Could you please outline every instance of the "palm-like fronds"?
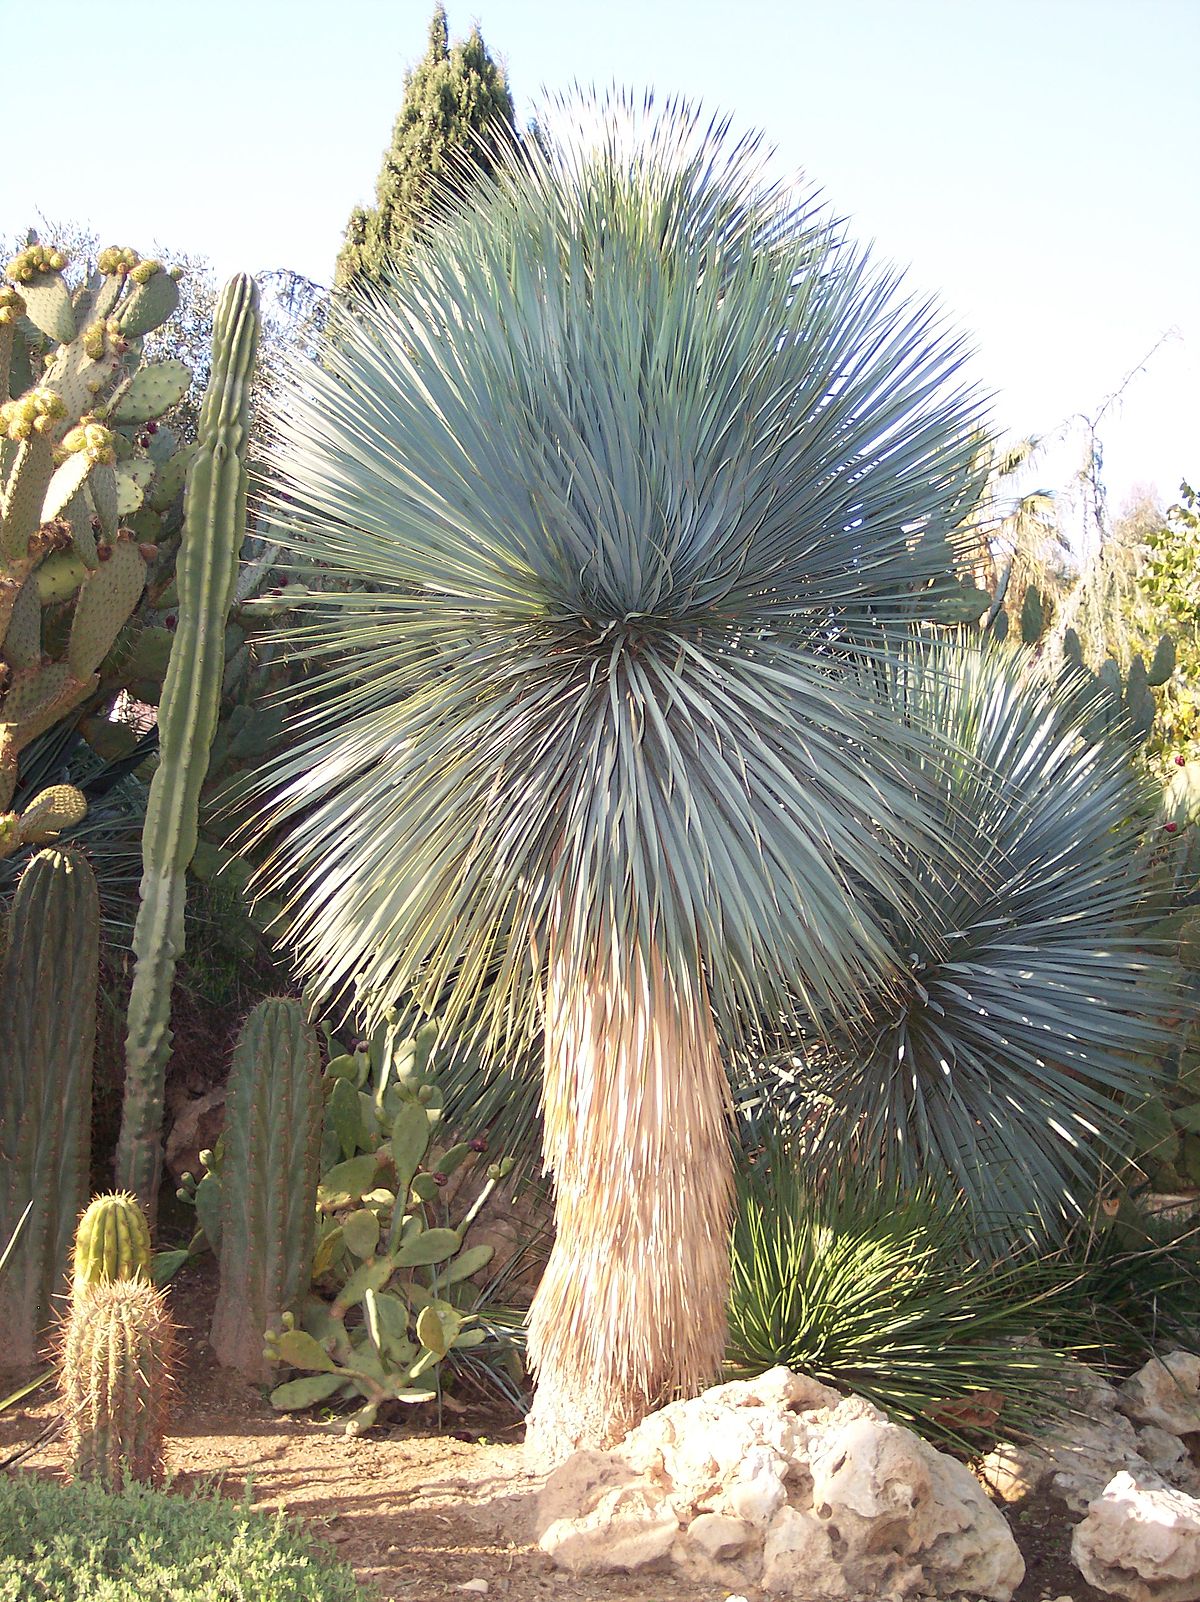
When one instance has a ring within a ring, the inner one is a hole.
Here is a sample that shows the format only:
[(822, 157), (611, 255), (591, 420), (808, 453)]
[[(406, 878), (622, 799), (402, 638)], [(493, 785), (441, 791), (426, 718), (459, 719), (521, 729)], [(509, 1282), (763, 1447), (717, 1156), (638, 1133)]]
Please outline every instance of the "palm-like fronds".
[(866, 890), (908, 906), (899, 848), (928, 840), (928, 816), (910, 781), (909, 745), (936, 764), (930, 732), (910, 722), (879, 744), (880, 702), (861, 684), (859, 663), (895, 628), (936, 609), (952, 576), (952, 537), (972, 499), (973, 398), (957, 386), (958, 345), (939, 331), (932, 308), (899, 301), (894, 274), (874, 272), (816, 205), (761, 183), (757, 146), (677, 105), (628, 135), (629, 106), (607, 105), (599, 145), (531, 146), (444, 215), (378, 298), (360, 294), (331, 319), (328, 364), (299, 373), (273, 438), (274, 494), (285, 545), (363, 589), (323, 594), (296, 640), (316, 667), (290, 747), (263, 779), (263, 827), (275, 842), (267, 876), (289, 904), (289, 936), (315, 989), (358, 999), (370, 1019), (401, 998), (442, 1014), (448, 1033), (477, 1019), (472, 1042), (494, 1059), (544, 1034), (544, 1156), (555, 1177), (557, 1240), (530, 1315), (529, 1348), (539, 1387), (529, 1429), (543, 1460), (614, 1438), (660, 1399), (701, 1386), (721, 1362), (732, 1182), (718, 1026), (735, 1034), (745, 1013), (853, 1018), (859, 997), (895, 969), (889, 931)]
[(1178, 968), (1148, 935), (1147, 889), (1138, 838), (1146, 791), (1118, 742), (1091, 743), (1081, 737), (1064, 691), (1049, 684), (1007, 647), (915, 647), (880, 679), (882, 697), (902, 713), (942, 727), (958, 758), (927, 770), (937, 792), (946, 853), (907, 852), (911, 914), (893, 906), (886, 914), (910, 969), (900, 996), (891, 990), (871, 1007), (869, 1029), (811, 1034), (779, 1085), (811, 1128), (825, 1125), (816, 1144), (831, 1152), (853, 1142), (863, 1158), (912, 1182), (932, 1176), (967, 1197), (984, 1228), (1022, 1232), (1034, 1214), (1044, 1232), (1057, 1235), (1089, 1206), (1099, 1167), (1122, 1148), (1121, 1103), (1154, 1081), (1153, 1060), (1167, 1042), (1164, 1020), (1178, 1001)]
[(620, 975), (652, 944), (683, 995), (701, 968), (718, 1017), (730, 1024), (747, 1006), (853, 1014), (857, 996), (891, 965), (887, 931), (858, 892), (871, 883), (904, 900), (892, 843), (921, 839), (927, 825), (893, 749), (875, 754), (877, 707), (843, 668), (844, 641), (932, 609), (950, 573), (950, 538), (970, 497), (975, 401), (955, 377), (962, 352), (928, 305), (899, 300), (895, 273), (873, 269), (815, 203), (760, 181), (758, 145), (673, 106), (631, 143), (618, 132), (544, 154), (534, 147), (445, 220), (381, 295), (336, 313), (327, 367), (302, 370), (279, 416), (272, 468), (281, 535), (300, 558), (373, 585), (373, 593), (323, 594), (297, 641), (317, 665), (290, 749), (264, 780), (266, 828), (279, 830), (268, 876), (292, 903), (292, 932), (306, 976), (324, 992), (353, 992), (375, 1010), (412, 991), (453, 1022), (481, 1007), (492, 1046), (535, 1034), (552, 923), (581, 968)]

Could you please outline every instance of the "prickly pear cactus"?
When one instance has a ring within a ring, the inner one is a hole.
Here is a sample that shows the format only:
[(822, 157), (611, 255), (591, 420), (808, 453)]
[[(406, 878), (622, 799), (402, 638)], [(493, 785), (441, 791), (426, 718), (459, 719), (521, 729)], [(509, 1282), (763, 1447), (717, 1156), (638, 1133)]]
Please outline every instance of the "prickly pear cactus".
[[(1143, 745), (1150, 737), (1158, 710), (1153, 690), (1167, 684), (1175, 670), (1176, 656), (1173, 640), (1167, 635), (1161, 636), (1148, 667), (1143, 656), (1135, 654), (1124, 676), (1118, 662), (1110, 656), (1095, 672), (1084, 662), (1081, 643), (1075, 630), (1067, 627), (1062, 638), (1061, 678), (1073, 692), (1086, 738), (1114, 737), (1126, 739), (1133, 745)], [(1031, 586), (1025, 591), (1019, 615), (1021, 644), (1031, 648), (1040, 646), (1046, 634), (1048, 617), (1045, 600), (1038, 588)], [(1000, 640), (1008, 637), (1010, 615), (1003, 610), (1007, 574), (1003, 585), (979, 618), (979, 629)]]
[(117, 248), (100, 252), (97, 271), (72, 292), (63, 274), (67, 258), (57, 250), (34, 243), (9, 262), (0, 295), (0, 814), (8, 806), (17, 782), (21, 750), (43, 730), (122, 687), (123, 664), (135, 647), (126, 625), (141, 599), (160, 533), (166, 534), (190, 459), (154, 421), (187, 390), (192, 375), (177, 361), (141, 365), (140, 336), (167, 319), (179, 302), (176, 280), (162, 265)]
[(87, 802), (81, 791), (67, 783), (43, 788), (21, 812), (0, 812), (0, 859), (4, 859), (23, 847), (50, 843), (64, 830), (82, 821), (87, 812)]
[[(289, 1411), (332, 1399), (359, 1400), (341, 1427), (352, 1436), (372, 1427), (383, 1404), (420, 1405), (439, 1394), (439, 1365), (491, 1342), (493, 1361), (514, 1358), (497, 1331), (488, 1329), (476, 1312), (479, 1293), (471, 1279), (492, 1261), (491, 1245), (467, 1245), (468, 1231), (494, 1190), (513, 1170), (511, 1158), (479, 1170), (483, 1139), (434, 1146), (443, 1100), (430, 1064), (439, 1029), (429, 1021), (411, 1036), (397, 1017), (376, 1031), (365, 1051), (334, 1055), (326, 1071), (326, 1121), (319, 1203), (320, 1230), (312, 1266), (313, 1279), (332, 1300), (310, 1295), (296, 1317), (287, 1316), (270, 1330), (266, 1351), (275, 1362), (310, 1373), (277, 1386), (271, 1397), (274, 1406)], [(458, 1199), (453, 1228), (445, 1198), (460, 1168), (477, 1194), (467, 1207)], [(221, 1180), (227, 1184), (229, 1151)]]
[(126, 1279), (91, 1284), (73, 1299), (63, 1332), (60, 1388), (67, 1433), (69, 1472), (74, 1479), (98, 1481), (107, 1490), (118, 1490), (130, 1479), (153, 1485), (162, 1478), (165, 1429), (173, 1392), (175, 1330), (162, 1293), (142, 1279)]
[(0, 1240), (8, 1240), (31, 1199), (34, 1206), (22, 1229), (0, 1289), (0, 1363), (23, 1366), (37, 1359), (40, 1337), (51, 1323), (52, 1297), (65, 1285), (75, 1225), (87, 1197), (90, 1139), (92, 1067), (100, 927), (97, 885), (88, 860), (78, 851), (49, 848), (35, 855), (23, 872), (9, 916), (7, 949), (0, 970), (4, 1015), (0, 1049)]
[(73, 1296), (80, 1297), (89, 1285), (118, 1280), (151, 1278), (151, 1242), (147, 1221), (134, 1195), (119, 1192), (95, 1197), (83, 1214), (76, 1231), (73, 1255)]
[(271, 1369), (263, 1354), (264, 1333), (297, 1309), (308, 1288), (313, 1256), (323, 1112), (319, 1039), (296, 1000), (281, 998), (262, 1001), (248, 1017), (235, 1046), (227, 1096), (222, 1177), (223, 1205), (219, 1245), (220, 1285), (210, 1338), (219, 1360), (255, 1380), (267, 1380)]

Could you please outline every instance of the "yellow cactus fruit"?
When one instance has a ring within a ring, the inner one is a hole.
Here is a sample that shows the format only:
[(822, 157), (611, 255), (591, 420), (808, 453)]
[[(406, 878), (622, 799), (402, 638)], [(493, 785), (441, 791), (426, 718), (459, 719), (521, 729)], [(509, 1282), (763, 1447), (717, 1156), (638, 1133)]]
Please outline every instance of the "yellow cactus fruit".
[(129, 247), (112, 246), (100, 251), (97, 260), (97, 265), (100, 272), (107, 275), (125, 275), (138, 265), (140, 258), (137, 252)]
[(89, 414), (82, 417), (78, 423), (67, 432), (62, 441), (62, 448), (67, 454), (84, 453), (96, 464), (115, 462), (115, 441), (113, 433)]
[(101, 360), (104, 354), (105, 336), (105, 323), (101, 320), (97, 320), (86, 327), (81, 337), (82, 344), (85, 352), (90, 359), (94, 361)]
[(0, 327), (15, 323), (25, 313), (26, 304), (23, 298), (15, 288), (10, 285), (0, 285)]
[(68, 263), (68, 256), (56, 247), (46, 247), (40, 244), (32, 244), (17, 254), (7, 265), (6, 275), (15, 282), (28, 282), (41, 273), (64, 270)]
[(161, 261), (153, 259), (144, 259), (133, 268), (130, 274), (133, 281), (139, 284), (144, 284), (157, 273), (164, 270)]
[(0, 432), (13, 441), (27, 441), (34, 432), (48, 433), (57, 421), (66, 415), (66, 406), (61, 396), (47, 388), (37, 387), (0, 407)]

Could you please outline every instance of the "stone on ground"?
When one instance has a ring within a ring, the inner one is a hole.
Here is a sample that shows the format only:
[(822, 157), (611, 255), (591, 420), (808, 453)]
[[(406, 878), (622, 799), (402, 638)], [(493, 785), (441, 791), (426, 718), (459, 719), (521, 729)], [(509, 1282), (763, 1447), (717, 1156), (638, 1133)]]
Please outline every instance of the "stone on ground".
[(1129, 1602), (1200, 1602), (1200, 1501), (1175, 1488), (1166, 1485), (1144, 1486), (1125, 1471), (1114, 1477), (1074, 1531), (1071, 1556), (1089, 1584)]
[(1200, 1356), (1178, 1349), (1161, 1358), (1153, 1358), (1120, 1386), (1120, 1409), (1137, 1424), (1155, 1427), (1179, 1436), (1200, 1432)]
[(755, 1380), (724, 1385), (651, 1415), (612, 1450), (577, 1452), (549, 1477), (537, 1507), (540, 1545), (560, 1567), (574, 1573), (670, 1568), (695, 1581), (739, 1592), (756, 1585), (773, 1595), (836, 1602), (963, 1596), (1008, 1602), (1025, 1569), (1011, 1532), (970, 1472), (860, 1398), (847, 1397), (780, 1367)]

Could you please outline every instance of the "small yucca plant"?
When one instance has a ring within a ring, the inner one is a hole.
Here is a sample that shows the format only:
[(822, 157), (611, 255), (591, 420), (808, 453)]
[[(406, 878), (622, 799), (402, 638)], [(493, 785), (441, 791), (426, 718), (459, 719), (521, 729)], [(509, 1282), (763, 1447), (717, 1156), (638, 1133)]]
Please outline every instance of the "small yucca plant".
[(739, 1209), (733, 1236), (728, 1365), (733, 1376), (749, 1376), (780, 1363), (842, 1390), (861, 1394), (928, 1439), (960, 1447), (1001, 1421), (1006, 1433), (1045, 1412), (1064, 1391), (1067, 1370), (1062, 1355), (1031, 1340), (1056, 1307), (1063, 1310), (1062, 1339), (1070, 1338), (1063, 1289), (1074, 1277), (1068, 1265), (1023, 1257), (991, 1262), (975, 1254), (972, 1221), (962, 1205), (948, 1208), (929, 1185), (910, 1192), (850, 1165), (818, 1184), (786, 1146), (775, 1141), (739, 1175)]
[(899, 845), (906, 891), (903, 902), (877, 892), (873, 903), (905, 960), (902, 975), (887, 974), (850, 1025), (827, 1016), (784, 1042), (777, 1062), (751, 1075), (751, 1088), (805, 1131), (818, 1171), (850, 1147), (862, 1164), (911, 1190), (927, 1181), (968, 1202), (982, 1248), (1002, 1251), (1022, 1237), (1058, 1244), (1089, 1210), (1105, 1167), (1121, 1160), (1128, 1137), (1127, 1107), (1154, 1085), (1169, 1038), (1167, 1020), (1182, 1007), (1179, 964), (1151, 931), (1155, 912), (1142, 839), (1148, 789), (1120, 742), (1084, 738), (1078, 718), (1078, 687), (1049, 685), (1026, 653), (1009, 647), (924, 639), (872, 670), (880, 701), (878, 743), (886, 750), (891, 718), (943, 729), (949, 754), (917, 759), (914, 775), (938, 828), (924, 841)]

